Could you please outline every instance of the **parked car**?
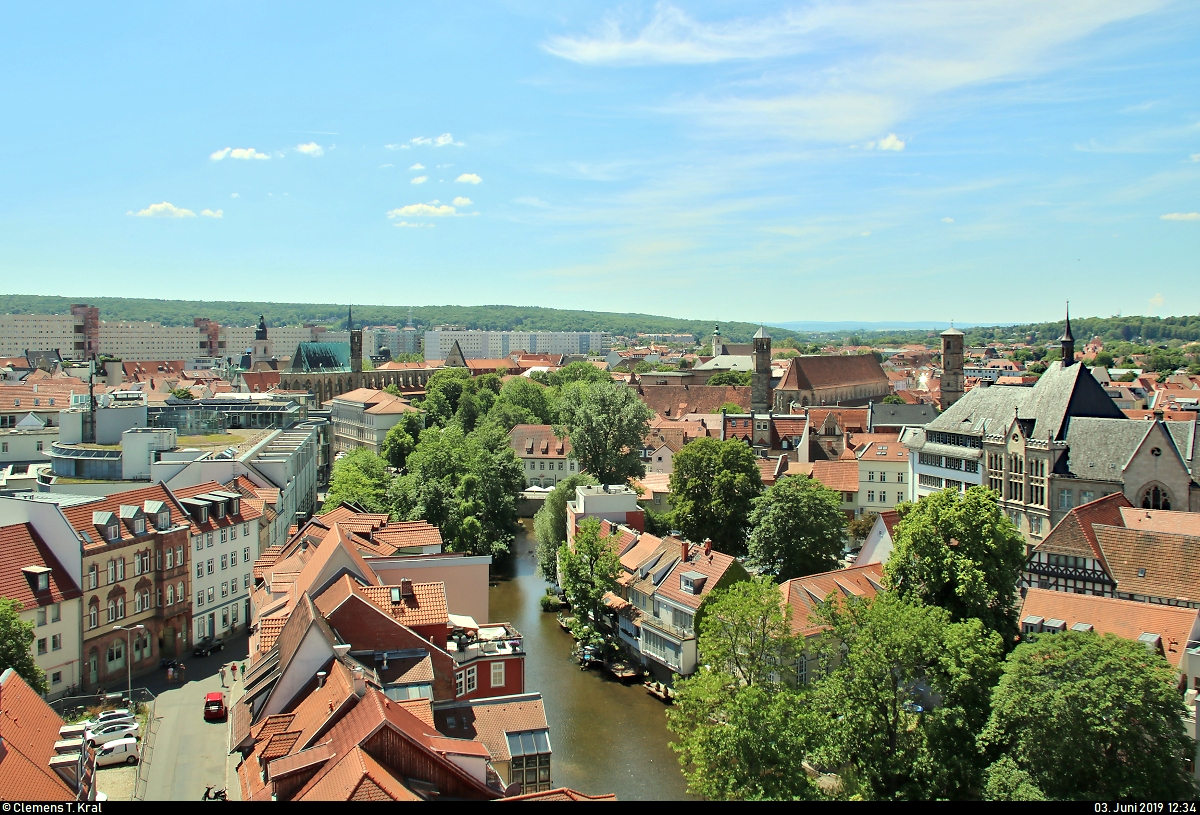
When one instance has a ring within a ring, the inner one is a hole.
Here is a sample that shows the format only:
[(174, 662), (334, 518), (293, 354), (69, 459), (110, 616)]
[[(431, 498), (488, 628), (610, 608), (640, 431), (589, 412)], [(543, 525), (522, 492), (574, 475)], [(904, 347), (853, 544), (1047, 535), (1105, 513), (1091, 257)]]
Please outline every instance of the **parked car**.
[(224, 721), (227, 715), (227, 710), (224, 699), (224, 695), (219, 692), (210, 692), (205, 696), (204, 710), (203, 714), (205, 720), (209, 720)]
[(105, 745), (109, 742), (124, 738), (137, 738), (140, 728), (136, 722), (119, 722), (111, 724), (102, 725), (95, 729), (89, 728), (85, 733), (85, 741), (93, 747)]
[(119, 764), (136, 764), (140, 758), (138, 742), (136, 738), (120, 738), (109, 742), (99, 749), (96, 755), (96, 766), (101, 767)]
[(135, 721), (133, 712), (129, 709), (125, 708), (103, 711), (92, 719), (82, 722), (90, 729), (97, 729), (104, 725), (122, 722), (131, 722)]
[(204, 637), (196, 643), (193, 653), (194, 657), (203, 657), (215, 652), (223, 651), (224, 645), (220, 638)]

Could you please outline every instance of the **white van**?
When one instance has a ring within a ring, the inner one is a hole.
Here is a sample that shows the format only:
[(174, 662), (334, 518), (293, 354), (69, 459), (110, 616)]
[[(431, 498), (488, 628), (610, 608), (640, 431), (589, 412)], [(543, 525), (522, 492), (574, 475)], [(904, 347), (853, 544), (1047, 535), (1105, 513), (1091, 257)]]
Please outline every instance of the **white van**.
[(109, 742), (97, 750), (96, 759), (97, 768), (117, 764), (136, 764), (140, 757), (137, 739), (133, 738), (121, 738)]

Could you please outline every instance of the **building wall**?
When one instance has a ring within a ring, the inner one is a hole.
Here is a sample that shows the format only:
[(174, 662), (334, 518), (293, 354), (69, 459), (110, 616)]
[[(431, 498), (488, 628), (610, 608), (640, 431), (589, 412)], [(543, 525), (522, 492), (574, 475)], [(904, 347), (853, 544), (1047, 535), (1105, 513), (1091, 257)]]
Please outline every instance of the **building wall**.
[(69, 690), (80, 683), (80, 667), (82, 612), (82, 597), (28, 610), (19, 614), (22, 620), (34, 625), (32, 650), (36, 665), (45, 675), (49, 691), (46, 697), (51, 699), (67, 695)]
[(58, 440), (59, 435), (57, 426), (38, 430), (18, 430), (0, 431), (0, 466), (16, 463), (46, 463), (50, 461), (48, 454), (52, 444)]
[(467, 359), (499, 359), (508, 357), (512, 351), (522, 350), (532, 353), (567, 354), (607, 354), (611, 347), (611, 335), (606, 332), (527, 332), (505, 331), (447, 330), (426, 330), (424, 347), (426, 360), (445, 360), (456, 340)]
[(57, 350), (64, 359), (83, 359), (85, 354), (85, 340), (83, 320), (72, 315), (0, 314), (0, 356), (12, 357), (24, 355), (27, 350)]
[(518, 456), (524, 469), (526, 486), (553, 486), (571, 476), (581, 472), (581, 468), (573, 456), (569, 456), (565, 459), (552, 457), (524, 456)]
[(222, 529), (191, 536), (191, 544), (193, 568), (192, 609), (193, 625), (197, 638), (204, 636), (228, 637), (234, 631), (245, 627), (248, 620), (248, 604), (252, 578), (252, 566), (258, 544), (257, 523), (248, 521), (240, 521)]
[[(524, 655), (502, 656), (490, 659), (482, 658), (456, 667), (456, 684), (459, 674), (464, 674), (472, 667), (476, 668), (477, 686), (474, 691), (464, 693), (457, 699), (474, 699), (512, 695), (524, 692)], [(503, 681), (500, 685), (492, 685), (491, 680), (491, 666), (494, 662), (505, 665)]]
[(907, 462), (902, 460), (894, 461), (872, 460), (867, 456), (859, 461), (859, 485), (858, 498), (862, 511), (879, 512), (892, 509), (900, 502), (910, 500), (911, 496)]

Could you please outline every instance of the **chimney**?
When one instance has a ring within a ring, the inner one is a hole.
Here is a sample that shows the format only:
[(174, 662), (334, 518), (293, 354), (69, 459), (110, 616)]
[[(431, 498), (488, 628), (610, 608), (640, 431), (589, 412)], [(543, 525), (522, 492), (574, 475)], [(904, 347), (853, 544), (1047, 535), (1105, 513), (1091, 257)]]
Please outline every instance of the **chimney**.
[(684, 562), (688, 561), (689, 549), (689, 543), (685, 540), (680, 540), (681, 550), (681, 557)]
[(327, 677), (327, 672), (323, 671), (319, 671), (316, 675), (317, 678), (318, 688), (324, 688)]
[(365, 675), (361, 667), (356, 666), (351, 669), (353, 682), (354, 692), (360, 698), (364, 696), (366, 692), (366, 686)]
[(410, 578), (402, 578), (400, 582), (400, 593), (402, 597), (410, 598), (414, 596), (413, 584)]
[(710, 555), (712, 550), (712, 542), (711, 538), (706, 538), (704, 541), (704, 547), (703, 552), (706, 557)]

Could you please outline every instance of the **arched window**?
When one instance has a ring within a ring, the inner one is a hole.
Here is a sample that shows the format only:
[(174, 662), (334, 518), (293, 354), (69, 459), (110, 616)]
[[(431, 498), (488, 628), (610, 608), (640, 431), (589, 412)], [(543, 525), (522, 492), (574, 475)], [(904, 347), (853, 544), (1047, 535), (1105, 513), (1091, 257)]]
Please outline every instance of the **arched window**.
[(177, 585), (177, 595), (180, 601), (182, 602), (186, 595), (184, 582), (180, 581)]
[(110, 560), (108, 563), (108, 583), (111, 584), (116, 582), (116, 567), (115, 560)]
[(94, 603), (89, 608), (89, 628), (94, 629), (98, 627), (98, 605)]
[(107, 606), (107, 621), (111, 623), (117, 619), (117, 609), (116, 602), (110, 599)]
[(167, 588), (166, 597), (166, 601), (167, 605), (172, 605), (175, 601), (175, 590), (173, 584), (168, 584)]
[(1156, 485), (1144, 491), (1141, 504), (1142, 508), (1167, 510), (1171, 510), (1171, 503), (1169, 495), (1166, 490)]

